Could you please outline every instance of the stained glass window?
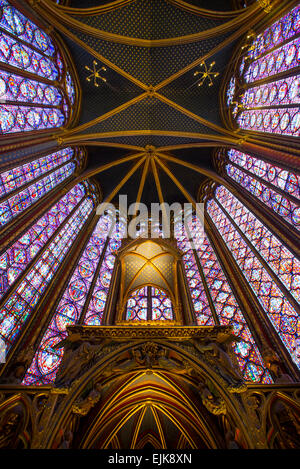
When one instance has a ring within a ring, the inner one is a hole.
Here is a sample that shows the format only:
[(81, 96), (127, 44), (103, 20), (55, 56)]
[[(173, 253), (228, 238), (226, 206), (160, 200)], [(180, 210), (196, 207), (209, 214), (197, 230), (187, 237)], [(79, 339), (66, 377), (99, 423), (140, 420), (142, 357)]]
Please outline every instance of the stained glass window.
[[(73, 80), (69, 72), (66, 72), (60, 52), (57, 46), (47, 34), (27, 18), (6, 0), (0, 0), (0, 133), (1, 134), (38, 130), (44, 130), (64, 126), (68, 124), (71, 108), (75, 101), (75, 88)], [(1, 64), (6, 64), (3, 70)]]
[(128, 320), (141, 320), (146, 321), (148, 318), (148, 287), (144, 287), (140, 289), (133, 292), (130, 296), (127, 303), (126, 318)]
[(232, 97), (233, 83), (239, 82), (245, 85), (236, 91), (239, 101), (232, 110), (233, 115), (239, 127), (248, 131), (263, 132), (298, 137), (300, 133), (300, 115), (299, 111), (300, 81), (298, 70), (300, 58), (300, 45), (299, 32), (300, 24), (299, 19), (300, 7), (297, 6), (253, 40), (246, 57), (242, 56), (240, 66), (236, 72), (236, 76), (232, 77), (227, 88), (227, 102), (228, 106), (232, 105)]
[[(200, 222), (196, 217), (192, 217), (189, 222), (184, 234), (179, 234), (182, 229), (174, 229), (179, 247), (184, 252), (183, 259), (198, 325), (229, 325), (233, 327), (233, 332), (240, 340), (234, 347), (237, 360), (244, 378), (249, 381), (268, 383), (272, 382), (270, 375), (263, 362), (261, 355), (243, 314), (206, 233), (201, 229)], [(188, 241), (192, 239), (193, 243)]]
[(121, 219), (113, 226), (111, 214), (107, 214), (101, 217), (93, 231), (87, 243), (69, 280), (53, 316), (40, 344), (33, 361), (24, 379), (23, 384), (33, 384), (38, 385), (52, 383), (55, 379), (57, 371), (63, 355), (63, 348), (55, 348), (67, 335), (66, 327), (80, 322), (86, 325), (101, 325), (104, 310), (115, 260), (113, 253), (120, 247), (124, 229), (124, 224)]
[(69, 217), (81, 201), (85, 194), (84, 185), (78, 184), (54, 205), (42, 216), (6, 250), (0, 254), (0, 299), (8, 291), (33, 259), (35, 259), (47, 243), (60, 227), (63, 222)]
[(172, 303), (168, 296), (163, 290), (150, 286), (146, 286), (136, 291), (132, 292), (127, 302), (126, 313), (126, 320), (132, 321), (143, 320), (141, 321), (170, 320), (174, 319)]
[(27, 373), (24, 384), (40, 384), (52, 382), (55, 378), (63, 353), (63, 348), (57, 349), (53, 348), (67, 336), (66, 328), (69, 325), (74, 325), (80, 320), (85, 303), (97, 271), (97, 266), (99, 262), (110, 230), (111, 220), (108, 216), (103, 216), (98, 222), (87, 244), (71, 277), (44, 336), (30, 368)]
[[(225, 188), (221, 186), (215, 191), (215, 198), (210, 200), (207, 205), (207, 210), (209, 215), (226, 244), (261, 305), (266, 315), (279, 335), (294, 361), (300, 367), (295, 351), (300, 329), (299, 313), (296, 304), (299, 300), (300, 263), (286, 247), (245, 207)], [(294, 297), (292, 301), (289, 296)]]
[(214, 325), (214, 322), (209, 302), (198, 267), (194, 251), (193, 250), (187, 234), (185, 230), (183, 231), (181, 226), (175, 224), (175, 234), (179, 248), (183, 253), (183, 259), (185, 267), (187, 279), (195, 312), (198, 325), (206, 326), (210, 326)]
[(233, 98), (235, 93), (236, 81), (235, 77), (232, 77), (228, 86), (227, 93), (227, 103), (228, 107), (233, 101)]
[(228, 163), (225, 167), (227, 175), (256, 197), (278, 215), (297, 229), (300, 229), (300, 212), (299, 201), (300, 193), (299, 176), (291, 171), (285, 170), (277, 166), (235, 150), (228, 151)]
[(76, 162), (68, 162), (49, 174), (24, 188), (23, 190), (17, 191), (9, 197), (6, 197), (0, 201), (0, 227), (5, 225), (35, 203), (50, 191), (71, 176), (74, 172), (76, 168)]
[(300, 177), (295, 173), (286, 170), (268, 162), (259, 159), (253, 156), (252, 156), (233, 149), (228, 151), (228, 159), (234, 164), (260, 178), (267, 183), (272, 184), (275, 190), (279, 189), (299, 199), (300, 199)]
[(9, 297), (4, 303), (0, 313), (0, 337), (5, 341), (8, 350), (16, 338), (19, 334), (25, 322), (33, 312), (69, 251), (74, 241), (80, 232), (92, 211), (94, 205), (91, 198), (85, 198), (76, 210), (55, 236), (34, 265), (28, 271), (24, 279), (15, 288)]
[(300, 6), (296, 6), (295, 8), (290, 11), (284, 16), (277, 21), (272, 25), (266, 29), (263, 33), (258, 35), (253, 44), (253, 47), (250, 53), (251, 58), (256, 58), (261, 55), (278, 46), (290, 38), (294, 36), (300, 32)]
[(99, 271), (89, 303), (88, 303), (84, 320), (84, 324), (90, 326), (101, 325), (106, 302), (115, 261), (114, 253), (120, 248), (125, 228), (125, 225), (121, 219), (114, 228), (106, 251), (104, 260)]
[(45, 156), (16, 167), (4, 172), (0, 173), (0, 197), (1, 197), (15, 190), (32, 181), (71, 160), (74, 155), (74, 150), (71, 148), (67, 148)]

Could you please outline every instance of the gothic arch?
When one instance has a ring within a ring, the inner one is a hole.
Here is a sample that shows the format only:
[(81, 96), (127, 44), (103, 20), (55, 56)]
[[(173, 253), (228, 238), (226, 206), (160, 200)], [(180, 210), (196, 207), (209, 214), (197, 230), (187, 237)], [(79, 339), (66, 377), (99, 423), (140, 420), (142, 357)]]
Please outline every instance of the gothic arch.
[[(236, 396), (245, 389), (236, 380), (235, 387), (230, 390), (229, 382), (221, 378), (213, 362), (209, 363), (193, 350), (190, 345), (183, 348), (179, 343), (166, 341), (133, 341), (129, 339), (129, 344), (123, 345), (121, 341), (115, 350), (107, 353), (105, 344), (102, 357), (96, 364), (87, 369), (81, 368), (81, 376), (65, 391), (66, 395), (62, 400), (54, 420), (44, 436), (44, 444), (51, 448), (63, 428), (79, 432), (75, 417), (84, 418), (82, 439), (82, 448), (94, 447), (92, 443), (99, 433), (98, 427), (105, 430), (100, 447), (105, 449), (118, 433), (121, 419), (127, 420), (145, 405), (145, 399), (170, 417), (170, 409), (175, 409), (178, 402), (185, 402), (186, 412), (191, 412), (187, 421), (184, 415), (184, 405), (175, 419), (178, 428), (182, 425), (182, 431), (193, 449), (199, 444), (209, 448), (220, 448), (226, 445), (220, 434), (216, 437), (216, 426), (220, 425), (220, 420), (225, 415), (233, 430), (239, 428), (241, 444), (252, 447), (253, 443), (247, 438), (245, 411)], [(132, 352), (139, 349), (146, 351), (163, 349), (168, 358), (163, 358), (160, 364), (138, 366), (132, 360)], [(58, 393), (60, 386), (62, 391), (67, 375), (57, 375)], [(164, 391), (158, 386), (156, 376), (167, 384)], [(144, 375), (146, 381), (141, 387), (137, 384)], [(206, 427), (207, 420), (214, 430)], [(73, 330), (76, 334), (79, 329), (74, 326)], [(110, 396), (103, 401), (101, 396)], [(91, 347), (97, 348), (96, 341)], [(179, 414), (186, 422), (180, 421)], [(198, 430), (199, 422), (201, 427), (200, 434)], [(189, 427), (185, 435), (185, 426)], [(223, 340), (221, 332), (220, 340)]]

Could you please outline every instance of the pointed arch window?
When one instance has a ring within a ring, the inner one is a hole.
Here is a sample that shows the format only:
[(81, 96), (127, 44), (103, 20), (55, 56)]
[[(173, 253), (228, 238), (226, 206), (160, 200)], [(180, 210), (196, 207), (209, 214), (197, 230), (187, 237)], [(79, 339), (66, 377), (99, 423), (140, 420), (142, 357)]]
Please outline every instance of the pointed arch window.
[(204, 231), (198, 218), (194, 215), (183, 230), (181, 226), (175, 226), (175, 234), (179, 247), (184, 252), (183, 259), (197, 321), (198, 325), (212, 326), (217, 325), (231, 325), (234, 333), (239, 339), (234, 348), (238, 363), (245, 380), (264, 383), (271, 383), (272, 379), (264, 363), (257, 345), (237, 300), (228, 281), (218, 258), (211, 244), (207, 235)]
[[(70, 199), (68, 202), (72, 201), (70, 208), (74, 207), (70, 214), (50, 238), (44, 249), (37, 243), (36, 245), (27, 244), (27, 250), (21, 251), (18, 243), (26, 243), (32, 235), (35, 236), (35, 230), (26, 232), (20, 240), (16, 243), (18, 251), (10, 250), (6, 251), (1, 259), (4, 262), (9, 260), (9, 254), (17, 254), (16, 258), (12, 258), (13, 268), (17, 268), (15, 262), (19, 265), (20, 259), (25, 258), (26, 254), (28, 255), (28, 250), (32, 249), (32, 255), (37, 254), (34, 249), (41, 250), (40, 255), (36, 255), (35, 261), (28, 264), (28, 268), (19, 279), (13, 278), (16, 283), (6, 296), (3, 299), (0, 312), (0, 337), (6, 344), (8, 351), (18, 336), (26, 321), (32, 314), (45, 293), (55, 275), (68, 254), (71, 247), (91, 214), (94, 207), (94, 200), (90, 197), (82, 197), (82, 192), (86, 193), (86, 185), (80, 185), (69, 195)], [(37, 223), (35, 226), (37, 228), (37, 232), (43, 234), (42, 226)], [(0, 266), (9, 268), (9, 262)], [(67, 200), (64, 198), (62, 202), (64, 208)], [(41, 221), (49, 220), (48, 216)], [(74, 198), (79, 200), (74, 204)], [(7, 276), (6, 279), (11, 271), (7, 271)], [(22, 274), (16, 270), (17, 274)]]
[(298, 137), (300, 133), (300, 114), (299, 110), (300, 88), (300, 76), (298, 72), (300, 57), (300, 41), (299, 37), (300, 27), (300, 7), (297, 6), (255, 38), (248, 47), (247, 55), (240, 58), (239, 66), (227, 87), (227, 104), (231, 106), (233, 117), (239, 127), (245, 130)]
[(174, 318), (172, 303), (168, 296), (163, 290), (150, 286), (146, 286), (136, 291), (132, 292), (127, 302), (126, 315), (126, 320), (131, 321), (164, 321), (173, 320)]
[(299, 205), (300, 191), (300, 176), (294, 172), (286, 170), (275, 165), (264, 161), (247, 154), (232, 149), (227, 152), (225, 167), (227, 175), (273, 211), (296, 229), (300, 230), (300, 209)]
[(225, 188), (225, 187), (221, 186), (215, 190), (215, 197), (207, 202), (207, 212), (213, 223), (226, 244), (237, 264), (253, 291), (267, 317), (278, 334), (295, 363), (300, 366), (297, 356), (297, 346), (299, 339), (299, 294), (300, 264), (293, 254), (234, 196)]
[(67, 335), (67, 326), (79, 323), (86, 325), (101, 325), (115, 260), (114, 252), (120, 247), (124, 229), (124, 224), (121, 219), (114, 225), (111, 214), (107, 214), (100, 218), (91, 234), (87, 243), (65, 288), (36, 353), (32, 363), (22, 383), (27, 385), (31, 384), (40, 385), (54, 382), (58, 368), (63, 356), (63, 348), (56, 347)]
[(72, 109), (76, 96), (75, 85), (58, 45), (41, 29), (6, 0), (0, 0), (0, 134), (5, 134), (52, 129), (68, 125), (72, 116)]
[(8, 248), (0, 254), (0, 299), (7, 293), (27, 267), (37, 256), (60, 227), (74, 212), (85, 195), (85, 189), (82, 184), (78, 184), (54, 205), (43, 215)]
[(115, 262), (115, 258), (114, 253), (120, 248), (122, 239), (125, 232), (125, 225), (121, 218), (120, 220), (114, 227), (105, 253), (105, 257), (101, 265), (91, 296), (87, 305), (86, 312), (84, 320), (84, 324), (90, 326), (101, 325), (102, 323), (104, 310), (110, 285)]
[(65, 181), (73, 175), (79, 163), (78, 161), (81, 157), (81, 153), (76, 154), (72, 148), (67, 148), (60, 151), (45, 156), (6, 171), (0, 173), (0, 227), (3, 227), (34, 204), (64, 181)]

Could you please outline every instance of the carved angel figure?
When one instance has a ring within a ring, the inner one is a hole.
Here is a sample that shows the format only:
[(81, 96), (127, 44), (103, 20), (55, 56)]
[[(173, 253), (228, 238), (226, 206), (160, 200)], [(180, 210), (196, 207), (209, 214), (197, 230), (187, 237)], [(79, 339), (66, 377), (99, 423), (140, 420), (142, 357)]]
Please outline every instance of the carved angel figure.
[(99, 383), (97, 383), (94, 388), (93, 388), (85, 399), (80, 400), (80, 401), (75, 403), (72, 408), (73, 413), (83, 416), (87, 415), (88, 413), (100, 399), (102, 394), (102, 385)]
[(56, 379), (55, 384), (61, 386), (69, 386), (74, 379), (78, 376), (80, 372), (92, 359), (94, 357), (95, 351), (99, 349), (99, 346), (92, 345), (88, 342), (82, 342), (75, 350), (72, 348), (66, 348), (61, 365), (58, 371)]
[(238, 369), (234, 365), (232, 361), (223, 344), (216, 342), (212, 342), (208, 341), (204, 343), (194, 340), (194, 344), (196, 348), (200, 353), (210, 352), (210, 360), (216, 367), (221, 377), (225, 380), (228, 385), (229, 392), (236, 393), (243, 392), (247, 389), (242, 377)]
[(217, 396), (213, 394), (205, 383), (201, 382), (200, 382), (198, 386), (198, 390), (203, 404), (209, 411), (210, 412), (215, 415), (225, 414), (226, 412), (226, 406), (225, 401), (220, 397), (222, 396)]

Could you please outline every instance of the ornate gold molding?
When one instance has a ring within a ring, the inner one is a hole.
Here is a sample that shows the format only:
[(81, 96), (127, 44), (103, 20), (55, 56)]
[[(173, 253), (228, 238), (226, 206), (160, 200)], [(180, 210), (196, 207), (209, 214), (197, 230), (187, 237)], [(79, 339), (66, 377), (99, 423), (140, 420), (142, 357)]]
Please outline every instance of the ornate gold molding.
[(150, 40), (125, 36), (108, 32), (89, 26), (84, 23), (66, 15), (61, 9), (56, 8), (55, 4), (51, 4), (45, 0), (40, 0), (37, 4), (34, 5), (35, 8), (44, 18), (47, 11), (47, 18), (52, 15), (54, 16), (53, 20), (57, 19), (62, 23), (96, 38), (102, 40), (141, 47), (165, 47), (192, 43), (211, 38), (230, 31), (242, 24), (247, 22), (252, 16), (254, 16), (259, 7), (255, 5), (229, 21), (204, 31), (189, 35), (164, 39)]
[(220, 133), (231, 137), (235, 136), (232, 131), (228, 130), (210, 122), (205, 119), (186, 109), (174, 102), (162, 95), (156, 92), (155, 92), (154, 96), (159, 100), (183, 114), (205, 126)]
[(92, 16), (99, 15), (111, 12), (121, 8), (134, 2), (136, 0), (116, 0), (96, 7), (84, 8), (77, 8), (56, 4), (55, 5), (58, 11), (61, 11), (70, 15), (87, 16)]
[(110, 147), (128, 150), (140, 152), (144, 150), (144, 148), (140, 146), (131, 145), (127, 144), (123, 144), (115, 142), (116, 143), (111, 142), (93, 141), (94, 142), (86, 141), (82, 141), (81, 144), (82, 145), (86, 147), (88, 146), (105, 147)]
[(232, 335), (232, 328), (228, 326), (178, 326), (170, 324), (169, 327), (165, 322), (163, 326), (157, 324), (156, 320), (154, 325), (148, 325), (148, 323), (143, 325), (138, 324), (133, 326), (129, 325), (117, 326), (69, 326), (68, 331), (69, 335), (68, 340), (72, 341), (76, 340), (80, 337), (80, 341), (90, 341), (91, 343), (101, 341), (105, 338), (114, 339), (135, 339), (139, 340), (158, 339), (170, 339), (183, 340), (195, 338), (203, 339), (207, 338), (222, 342)]
[[(142, 94), (111, 110), (101, 116), (98, 117), (82, 125), (67, 131), (66, 136), (67, 137), (68, 137), (79, 132), (84, 131), (93, 126), (121, 112), (131, 106), (143, 100), (147, 95), (146, 93), (142, 93)], [(64, 141), (67, 139), (63, 136), (61, 136), (62, 140)]]
[(233, 137), (231, 138), (220, 135), (208, 134), (193, 132), (181, 132), (168, 130), (142, 129), (141, 130), (123, 131), (118, 131), (98, 133), (84, 134), (76, 135), (68, 137), (68, 135), (62, 139), (62, 142), (67, 145), (72, 144), (72, 145), (79, 144), (81, 145), (83, 141), (90, 141), (93, 146), (92, 140), (103, 139), (123, 137), (138, 136), (144, 135), (145, 136), (170, 136), (195, 139), (196, 140), (203, 140), (208, 141), (208, 146), (211, 146), (211, 142), (215, 142), (219, 145), (227, 144), (228, 145), (237, 145), (237, 139)]
[(250, 10), (251, 9), (257, 11), (257, 5), (255, 4), (243, 9), (230, 11), (214, 11), (202, 8), (190, 3), (185, 2), (182, 0), (167, 0), (167, 2), (181, 9), (189, 12), (199, 16), (212, 18), (225, 19), (229, 17), (235, 17), (244, 14), (246, 10)]
[(134, 328), (139, 327), (145, 327), (143, 326), (150, 327), (154, 327), (156, 328), (157, 326), (166, 327), (183, 326), (178, 322), (180, 321), (166, 320), (149, 320), (131, 321), (123, 320), (121, 321), (116, 321), (115, 325), (117, 326), (121, 326), (134, 327)]
[(260, 12), (254, 17), (250, 19), (229, 37), (216, 46), (203, 56), (198, 59), (182, 69), (169, 77), (154, 87), (154, 90), (157, 91), (181, 76), (182, 75), (196, 67), (202, 62), (205, 61), (211, 57), (244, 34), (247, 30), (263, 18), (264, 18), (264, 12)]

